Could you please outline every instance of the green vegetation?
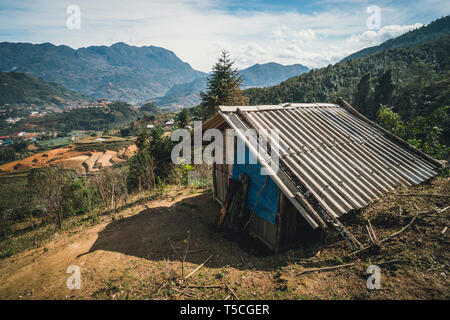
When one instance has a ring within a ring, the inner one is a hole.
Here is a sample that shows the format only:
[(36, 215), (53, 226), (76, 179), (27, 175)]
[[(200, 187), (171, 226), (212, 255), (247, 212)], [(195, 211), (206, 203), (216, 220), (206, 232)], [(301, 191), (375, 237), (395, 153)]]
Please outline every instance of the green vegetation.
[(103, 130), (116, 128), (137, 120), (142, 116), (141, 112), (129, 104), (120, 101), (109, 104), (108, 106), (104, 107), (80, 108), (61, 113), (54, 113), (38, 118), (27, 119), (20, 121), (17, 125), (18, 128), (25, 128), (30, 125), (35, 126), (38, 128), (56, 131), (83, 130)]
[(137, 190), (152, 189), (159, 184), (166, 182), (171, 173), (174, 168), (174, 165), (171, 160), (171, 152), (174, 144), (167, 135), (164, 135), (164, 131), (160, 126), (153, 128), (150, 133), (148, 130), (142, 130), (139, 135), (136, 142), (138, 149), (138, 153), (129, 160), (129, 165), (128, 186), (129, 190)]
[(406, 47), (426, 42), (447, 34), (450, 33), (450, 15), (432, 22), (428, 25), (415, 30), (410, 31), (400, 36), (393, 39), (390, 39), (381, 44), (377, 46), (366, 48), (348, 56), (341, 61), (346, 61), (359, 58), (375, 53), (394, 48)]
[[(277, 104), (287, 102), (314, 102), (333, 101), (340, 96), (347, 100), (352, 102), (356, 87), (363, 75), (370, 73), (372, 79), (377, 79), (390, 69), (393, 76), (393, 81), (397, 88), (393, 98), (393, 103), (401, 99), (396, 94), (414, 83), (424, 81), (423, 85), (430, 85), (436, 81), (443, 81), (442, 77), (446, 74), (450, 66), (450, 61), (448, 54), (450, 47), (450, 34), (432, 41), (428, 43), (406, 48), (392, 49), (361, 58), (352, 60), (309, 72), (298, 77), (292, 78), (276, 86), (268, 88), (256, 88), (248, 89), (243, 92), (249, 99), (249, 104)], [(410, 113), (416, 112), (413, 108)]]
[[(98, 210), (115, 209), (118, 203), (125, 203), (128, 195), (126, 184), (126, 170), (120, 168), (106, 170), (94, 176), (82, 177), (70, 172), (57, 170), (50, 168), (34, 169), (24, 179), (7, 183), (3, 180), (0, 186), (0, 258), (4, 258), (33, 244), (38, 244), (47, 239), (56, 231), (64, 229), (64, 221), (69, 220), (73, 217), (88, 214), (85, 219), (96, 222)], [(29, 238), (28, 231), (34, 231), (36, 238)], [(29, 225), (24, 230), (21, 225)]]
[(439, 138), (441, 137), (443, 130), (441, 124), (447, 121), (449, 106), (438, 108), (429, 115), (427, 116), (419, 116), (407, 122), (401, 121), (401, 116), (390, 109), (386, 107), (382, 107), (378, 110), (377, 117), (379, 123), (386, 129), (407, 141), (412, 145), (435, 158), (440, 159), (445, 159), (450, 153), (450, 148), (440, 143)]
[(41, 140), (41, 141), (38, 142), (37, 145), (41, 150), (47, 150), (51, 149), (68, 145), (71, 143), (71, 137), (57, 137), (59, 138)]
[(175, 84), (191, 81), (205, 74), (192, 69), (190, 65), (182, 61), (172, 52), (163, 48), (152, 46), (135, 47), (122, 43), (117, 43), (111, 46), (92, 46), (75, 50), (64, 45), (58, 46), (48, 43), (38, 44), (1, 42), (0, 47), (0, 70), (7, 70), (18, 65), (17, 71), (29, 73), (46, 81), (56, 82), (66, 87), (84, 94), (100, 98), (107, 98), (112, 101), (117, 100), (128, 101), (133, 103), (161, 96)]
[[(248, 89), (243, 92), (249, 99), (250, 104), (277, 104), (287, 102), (323, 102), (334, 101), (340, 96), (351, 103), (359, 111), (370, 119), (377, 120), (377, 112), (381, 106), (386, 106), (396, 113), (407, 123), (418, 125), (423, 125), (422, 120), (426, 122), (428, 128), (440, 127), (430, 135), (416, 134), (408, 134), (406, 138), (427, 152), (437, 157), (444, 158), (448, 157), (440, 146), (449, 144), (450, 128), (448, 108), (440, 109), (450, 103), (450, 59), (448, 55), (450, 48), (450, 35), (445, 35), (425, 43), (401, 48), (396, 48), (369, 55), (359, 59), (353, 59), (307, 73), (290, 79), (274, 87)], [(439, 112), (441, 117), (429, 116), (439, 109), (443, 112)], [(436, 136), (439, 141), (439, 146), (433, 140)]]
[(183, 108), (182, 111), (177, 114), (176, 119), (176, 123), (179, 128), (186, 128), (189, 124), (190, 126), (190, 116), (189, 111), (187, 108)]
[(28, 74), (13, 72), (6, 73), (4, 72), (0, 72), (0, 105), (11, 104), (30, 104), (65, 107), (75, 101), (84, 102), (90, 101), (93, 99), (74, 91), (69, 90), (58, 84), (46, 82)]
[(143, 105), (142, 106), (139, 110), (146, 115), (154, 115), (152, 116), (158, 115), (162, 113), (162, 111), (155, 103), (151, 102)]
[(217, 63), (213, 66), (213, 70), (207, 81), (207, 93), (201, 92), (201, 97), (202, 101), (199, 106), (196, 107), (196, 112), (201, 118), (206, 119), (215, 113), (216, 109), (219, 105), (247, 105), (248, 101), (247, 97), (243, 96), (240, 87), (242, 84), (242, 78), (239, 74), (238, 70), (232, 67), (234, 63), (230, 58), (228, 52), (223, 51)]
[(16, 156), (16, 152), (14, 148), (10, 146), (6, 146), (8, 147), (1, 147), (0, 150), (0, 164), (6, 163), (9, 162), (14, 161), (17, 159)]

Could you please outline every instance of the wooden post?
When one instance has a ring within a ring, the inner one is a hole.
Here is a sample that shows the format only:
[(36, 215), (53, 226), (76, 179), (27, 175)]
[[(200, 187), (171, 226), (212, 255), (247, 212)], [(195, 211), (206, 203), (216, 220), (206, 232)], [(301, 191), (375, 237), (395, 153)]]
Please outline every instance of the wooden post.
[(114, 209), (114, 184), (112, 184), (112, 190), (111, 205), (111, 209)]

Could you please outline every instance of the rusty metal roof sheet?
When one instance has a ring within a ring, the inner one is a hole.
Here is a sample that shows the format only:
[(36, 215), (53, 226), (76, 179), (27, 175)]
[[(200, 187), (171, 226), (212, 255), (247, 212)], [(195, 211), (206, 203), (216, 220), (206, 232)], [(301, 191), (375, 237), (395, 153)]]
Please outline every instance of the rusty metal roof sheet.
[[(436, 175), (439, 164), (432, 159), (363, 117), (348, 105), (316, 103), (312, 104), (290, 104), (266, 106), (219, 107), (219, 113), (228, 124), (239, 133), (251, 128), (261, 133), (262, 129), (279, 131), (279, 146), (280, 168), (273, 179), (314, 228), (324, 222), (307, 208), (309, 204), (320, 213), (331, 215), (336, 218), (349, 211), (364, 207), (371, 201), (377, 199), (381, 193), (393, 190), (397, 187), (418, 184)], [(260, 155), (258, 159), (264, 167), (268, 167), (268, 163), (264, 161), (264, 157)], [(299, 198), (299, 194), (310, 203), (305, 205)], [(268, 143), (276, 143), (267, 135)]]

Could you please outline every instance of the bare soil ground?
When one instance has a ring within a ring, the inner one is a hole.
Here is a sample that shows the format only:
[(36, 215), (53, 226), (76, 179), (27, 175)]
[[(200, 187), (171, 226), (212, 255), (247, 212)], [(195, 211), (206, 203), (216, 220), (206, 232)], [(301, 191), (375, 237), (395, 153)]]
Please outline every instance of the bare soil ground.
[[(103, 216), (97, 225), (56, 235), (44, 246), (17, 254), (0, 261), (0, 299), (233, 299), (235, 295), (242, 299), (449, 299), (449, 232), (445, 229), (449, 223), (449, 198), (386, 195), (362, 211), (348, 214), (344, 222), (364, 245), (371, 243), (363, 222), (370, 219), (378, 239), (383, 239), (407, 226), (416, 213), (433, 209), (431, 212), (419, 214), (409, 228), (380, 247), (363, 252), (355, 256), (349, 256), (350, 250), (337, 235), (327, 235), (321, 242), (302, 243), (292, 250), (278, 254), (268, 254), (258, 249), (250, 249), (248, 238), (245, 247), (230, 236), (216, 231), (212, 225), (219, 207), (211, 199), (211, 191), (200, 192), (177, 187), (169, 190), (162, 199), (138, 201), (123, 208), (113, 215)], [(432, 193), (450, 196), (450, 178), (436, 178), (428, 184), (401, 190), (398, 193)], [(367, 266), (378, 263), (381, 269), (381, 290), (367, 290)], [(66, 286), (69, 265), (78, 265), (81, 271), (81, 290), (69, 290)], [(305, 270), (353, 263), (353, 265), (329, 271), (313, 272), (295, 276)], [(210, 257), (206, 265), (186, 281), (180, 280)], [(184, 265), (183, 258), (189, 229), (189, 246)], [(387, 264), (379, 263), (395, 260)]]
[(93, 150), (79, 151), (75, 145), (71, 145), (66, 147), (58, 148), (46, 152), (38, 153), (24, 159), (4, 164), (0, 166), (0, 173), (13, 173), (24, 172), (36, 168), (40, 168), (50, 166), (68, 170), (73, 170), (80, 174), (93, 171), (98, 171), (99, 168), (103, 168), (111, 166), (114, 164), (122, 162), (127, 158), (133, 155), (136, 151), (136, 146), (134, 145), (127, 146), (117, 151), (112, 150), (100, 151)]

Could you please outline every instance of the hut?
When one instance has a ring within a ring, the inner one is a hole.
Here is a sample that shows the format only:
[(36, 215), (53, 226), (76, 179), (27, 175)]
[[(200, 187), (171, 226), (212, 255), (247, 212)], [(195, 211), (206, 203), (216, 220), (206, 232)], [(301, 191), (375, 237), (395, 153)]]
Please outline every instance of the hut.
[[(261, 241), (273, 251), (291, 247), (302, 235), (314, 230), (336, 228), (352, 247), (356, 248), (361, 245), (339, 220), (342, 215), (365, 206), (383, 193), (391, 191), (398, 187), (419, 184), (437, 175), (440, 163), (363, 116), (340, 97), (336, 103), (290, 103), (278, 105), (244, 106), (219, 106), (216, 114), (203, 123), (202, 130), (214, 128), (221, 131), (226, 142), (227, 138), (226, 129), (234, 129), (234, 136), (244, 142), (247, 150), (256, 157), (257, 162), (252, 164), (225, 163), (213, 165), (213, 197), (223, 207), (217, 217), (217, 225), (235, 232), (247, 232)], [(270, 143), (278, 143), (279, 169), (271, 175), (261, 175), (261, 168), (272, 169), (266, 158), (254, 148), (244, 133), (248, 129), (254, 129), (259, 136), (270, 130), (279, 130), (279, 140), (275, 142), (267, 135), (269, 153), (273, 152)], [(225, 146), (223, 152), (225, 158), (228, 150)]]

